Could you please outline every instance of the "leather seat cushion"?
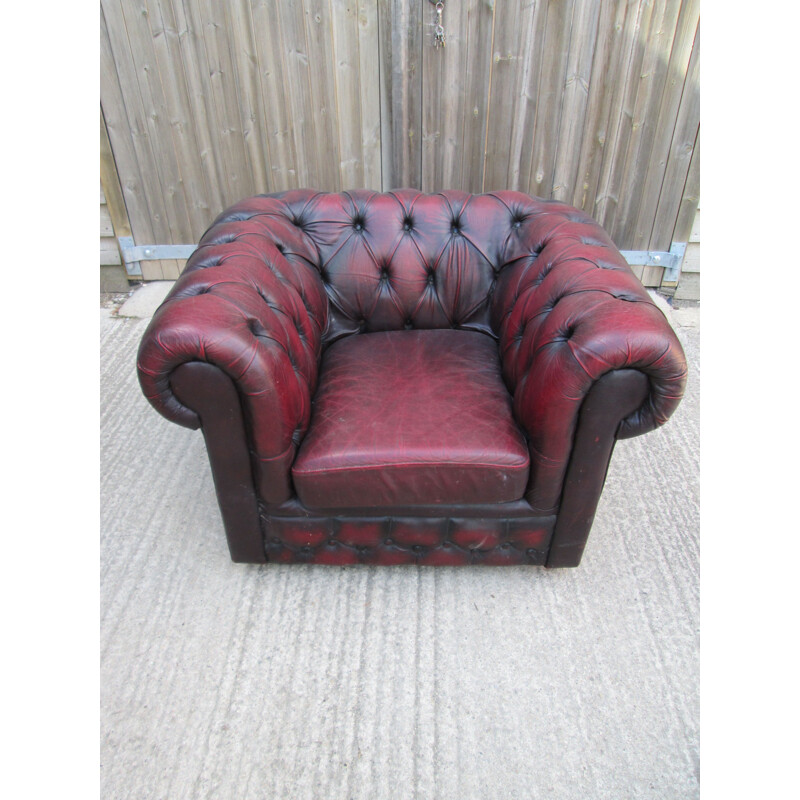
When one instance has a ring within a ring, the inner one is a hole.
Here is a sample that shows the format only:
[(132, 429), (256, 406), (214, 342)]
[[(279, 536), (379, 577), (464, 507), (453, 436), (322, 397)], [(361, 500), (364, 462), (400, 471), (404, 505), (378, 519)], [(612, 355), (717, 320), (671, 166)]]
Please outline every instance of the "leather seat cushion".
[(349, 508), (369, 506), (410, 506), (447, 503), (469, 504), (510, 502), (523, 497), (530, 472), (527, 445), (513, 417), (511, 399), (502, 380), (497, 345), (490, 337), (476, 332), (442, 329), (400, 331), (353, 335), (331, 345), (325, 353), (308, 432), (301, 445), (292, 470), (295, 488), (302, 503), (311, 508)]

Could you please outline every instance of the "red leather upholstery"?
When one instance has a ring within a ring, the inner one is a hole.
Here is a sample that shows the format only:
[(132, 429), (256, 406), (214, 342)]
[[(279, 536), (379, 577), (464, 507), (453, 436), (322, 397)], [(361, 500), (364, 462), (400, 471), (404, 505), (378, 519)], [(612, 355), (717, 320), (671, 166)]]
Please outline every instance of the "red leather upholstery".
[[(138, 361), (140, 382), (147, 398), (166, 418), (194, 428), (201, 424), (198, 415), (175, 396), (169, 378), (179, 365), (197, 360), (215, 365), (233, 381), (241, 403), (257, 494), (268, 507), (296, 498), (291, 469), (308, 428), (320, 361), (327, 346), (352, 334), (387, 331), (452, 329), (479, 333), (497, 340), (504, 380), (512, 398), (514, 418), (528, 439), (530, 466), (525, 498), (536, 517), (557, 514), (581, 406), (588, 392), (604, 374), (617, 370), (636, 370), (647, 376), (650, 390), (644, 402), (620, 422), (617, 437), (641, 434), (665, 422), (682, 397), (686, 375), (685, 359), (674, 333), (604, 231), (584, 213), (566, 205), (507, 191), (475, 196), (453, 191), (426, 196), (412, 189), (380, 194), (364, 190), (335, 194), (298, 190), (245, 200), (220, 215), (205, 236), (143, 338)], [(395, 484), (377, 499), (406, 502), (410, 488)], [(327, 488), (309, 502), (331, 501)], [(460, 501), (469, 504), (474, 481)]]
[(310, 429), (300, 448), (292, 470), (295, 488), (302, 503), (310, 508), (407, 506), (462, 502), (468, 497), (472, 503), (498, 503), (520, 499), (527, 487), (529, 458), (526, 444), (512, 416), (511, 401), (502, 381), (496, 343), (486, 335), (467, 331), (435, 330), (386, 332), (354, 336), (335, 343), (326, 351)]
[(423, 566), (446, 565), (453, 566), (482, 564), (495, 566), (544, 563), (552, 531), (552, 517), (533, 521), (529, 519), (421, 517), (416, 516), (356, 517), (343, 516), (332, 519), (318, 519), (303, 517), (266, 517), (264, 526), (266, 551), (270, 561), (333, 564), (418, 564)]

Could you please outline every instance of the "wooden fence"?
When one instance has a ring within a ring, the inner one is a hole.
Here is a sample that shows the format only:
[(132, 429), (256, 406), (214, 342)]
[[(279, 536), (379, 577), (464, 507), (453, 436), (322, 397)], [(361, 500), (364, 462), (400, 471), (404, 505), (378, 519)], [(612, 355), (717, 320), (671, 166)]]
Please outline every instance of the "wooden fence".
[[(101, 111), (136, 244), (193, 244), (221, 209), (252, 194), (305, 186), (331, 191), (363, 187), (382, 190), (408, 186), (430, 191), (453, 188), (474, 192), (511, 189), (563, 200), (584, 209), (608, 229), (620, 249), (669, 249), (671, 242), (687, 240), (699, 195), (699, 0), (535, 0), (444, 0), (445, 49), (433, 47), (434, 4), (424, 0), (101, 0)], [(145, 278), (172, 277), (183, 263), (145, 262)]]

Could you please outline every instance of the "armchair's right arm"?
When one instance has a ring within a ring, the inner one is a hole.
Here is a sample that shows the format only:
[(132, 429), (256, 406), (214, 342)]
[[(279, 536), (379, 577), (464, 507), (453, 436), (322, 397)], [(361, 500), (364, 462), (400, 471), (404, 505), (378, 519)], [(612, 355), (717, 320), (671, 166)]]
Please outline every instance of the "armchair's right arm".
[(167, 298), (155, 314), (141, 342), (137, 362), (140, 385), (149, 402), (167, 419), (195, 429), (204, 423), (174, 392), (171, 380), (177, 368), (192, 361), (215, 365), (231, 379), (239, 396), (261, 497), (270, 502), (283, 502), (292, 494), (289, 473), (295, 450), (308, 426), (313, 392), (316, 385), (322, 334), (327, 323), (328, 299), (316, 268), (298, 254), (299, 246), (287, 254), (281, 230), (272, 236), (267, 222), (242, 217), (234, 209), (209, 229)]

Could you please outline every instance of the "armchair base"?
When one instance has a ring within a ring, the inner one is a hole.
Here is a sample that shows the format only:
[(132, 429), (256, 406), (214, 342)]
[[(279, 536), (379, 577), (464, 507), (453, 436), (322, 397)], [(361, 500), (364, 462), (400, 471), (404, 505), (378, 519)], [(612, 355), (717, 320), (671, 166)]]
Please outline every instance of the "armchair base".
[(525, 500), (498, 504), (382, 509), (380, 514), (350, 510), (310, 511), (296, 499), (273, 507), (259, 502), (254, 487), (244, 419), (238, 395), (230, 378), (217, 367), (203, 362), (190, 362), (176, 369), (170, 381), (177, 397), (196, 412), (201, 422), (232, 560), (241, 563), (381, 564), (456, 565), (543, 565), (549, 567), (576, 567), (580, 562), (602, 489), (620, 420), (641, 403), (648, 386), (646, 375), (634, 370), (620, 370), (608, 374), (595, 383), (582, 405), (562, 502), (556, 515), (540, 515)]

